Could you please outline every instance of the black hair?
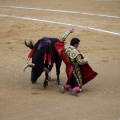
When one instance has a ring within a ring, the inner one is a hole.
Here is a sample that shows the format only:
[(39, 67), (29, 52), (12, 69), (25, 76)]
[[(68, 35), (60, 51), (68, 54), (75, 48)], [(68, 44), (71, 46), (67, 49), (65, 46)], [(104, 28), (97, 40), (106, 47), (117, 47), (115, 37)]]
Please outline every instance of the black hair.
[(79, 44), (80, 40), (77, 38), (72, 38), (71, 42), (70, 43), (71, 46), (74, 46), (75, 44)]

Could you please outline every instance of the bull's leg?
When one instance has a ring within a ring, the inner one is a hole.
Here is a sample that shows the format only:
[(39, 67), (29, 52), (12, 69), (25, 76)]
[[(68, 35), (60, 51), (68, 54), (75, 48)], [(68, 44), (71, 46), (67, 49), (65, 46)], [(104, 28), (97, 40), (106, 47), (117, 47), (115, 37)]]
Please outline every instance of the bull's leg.
[(59, 85), (60, 85), (60, 78), (59, 77), (60, 73), (60, 69), (62, 61), (63, 60), (58, 60), (55, 62), (56, 66), (56, 73), (57, 77), (56, 84)]
[(45, 72), (45, 79), (43, 85), (43, 86), (45, 89), (48, 85), (48, 72)]
[(45, 79), (43, 85), (43, 86), (45, 89), (48, 85), (48, 81), (50, 80), (50, 76), (48, 75), (51, 70), (53, 66), (52, 64), (49, 69), (49, 72), (47, 69), (43, 69), (45, 70)]

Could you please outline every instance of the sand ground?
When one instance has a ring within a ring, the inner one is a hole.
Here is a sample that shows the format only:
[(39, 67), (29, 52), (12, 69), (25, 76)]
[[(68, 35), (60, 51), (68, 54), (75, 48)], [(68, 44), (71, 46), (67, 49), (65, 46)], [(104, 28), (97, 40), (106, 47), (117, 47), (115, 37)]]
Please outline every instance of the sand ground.
[[(42, 85), (44, 78), (44, 74), (38, 79), (37, 84), (31, 84), (30, 79), (30, 69), (27, 69), (25, 73), (22, 72), (22, 69), (26, 62), (27, 56), (30, 50), (23, 44), (25, 40), (31, 39), (35, 42), (40, 38), (46, 36), (51, 37), (55, 37), (60, 38), (67, 29), (71, 28), (71, 26), (26, 20), (10, 17), (0, 17), (0, 120), (120, 120), (120, 53), (120, 35), (116, 35), (92, 30), (83, 28), (75, 27), (75, 32), (66, 39), (69, 44), (70, 39), (74, 37), (78, 37), (81, 41), (79, 49), (80, 49), (84, 56), (88, 57), (89, 63), (96, 72), (98, 72), (98, 76), (93, 80), (87, 84), (83, 86), (83, 92), (77, 97), (72, 96), (69, 92), (62, 94), (59, 93), (59, 86), (55, 84), (56, 75), (55, 74), (55, 68), (53, 68), (52, 73), (52, 78), (47, 89), (43, 89)], [(75, 24), (83, 26), (98, 28), (119, 33), (120, 33), (120, 18), (110, 18), (103, 16), (95, 16), (79, 14), (44, 11), (37, 10), (31, 9), (20, 9), (16, 8), (4, 7), (2, 6), (18, 6), (32, 8), (39, 8), (60, 10), (75, 11), (87, 13), (101, 14), (115, 16), (120, 16), (120, 0), (63, 0), (25, 0), (0, 0), (0, 14), (31, 18), (41, 19), (60, 22)], [(62, 63), (61, 70), (61, 75), (60, 77), (62, 85), (66, 83), (65, 65)]]

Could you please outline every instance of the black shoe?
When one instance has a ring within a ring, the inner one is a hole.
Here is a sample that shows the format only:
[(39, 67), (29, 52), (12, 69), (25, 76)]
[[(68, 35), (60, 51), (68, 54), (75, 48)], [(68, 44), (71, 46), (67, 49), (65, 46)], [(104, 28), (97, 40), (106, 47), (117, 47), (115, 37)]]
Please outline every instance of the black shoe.
[(76, 92), (71, 88), (69, 88), (69, 92), (70, 91), (72, 95), (77, 96), (78, 96), (77, 92)]
[(64, 85), (61, 85), (60, 88), (60, 93), (64, 94), (63, 93), (65, 92)]

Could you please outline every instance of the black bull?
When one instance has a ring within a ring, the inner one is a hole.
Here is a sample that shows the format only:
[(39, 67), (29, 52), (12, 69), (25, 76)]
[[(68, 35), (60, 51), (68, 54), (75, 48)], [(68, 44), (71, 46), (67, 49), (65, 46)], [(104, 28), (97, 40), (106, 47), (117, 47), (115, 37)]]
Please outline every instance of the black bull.
[[(51, 72), (54, 62), (56, 66), (56, 73), (57, 77), (56, 84), (60, 85), (58, 84), (60, 84), (59, 74), (60, 76), (60, 71), (61, 63), (62, 61), (57, 52), (54, 46), (55, 43), (59, 41), (57, 38), (45, 38), (47, 37), (43, 38), (39, 40), (38, 41), (34, 46), (31, 41), (28, 43), (27, 44), (25, 40), (25, 45), (31, 49), (35, 49), (35, 51), (32, 57), (32, 63), (36, 64), (34, 65), (36, 66), (32, 67), (31, 74), (31, 81), (33, 84), (36, 83), (37, 80), (44, 71), (43, 68), (45, 67), (49, 69)], [(45, 72), (45, 79), (43, 84), (43, 88), (44, 87), (48, 86), (48, 77), (49, 77), (47, 72)], [(52, 55), (51, 56), (51, 63), (49, 66), (48, 54)], [(45, 53), (46, 55), (46, 62), (45, 59)]]

